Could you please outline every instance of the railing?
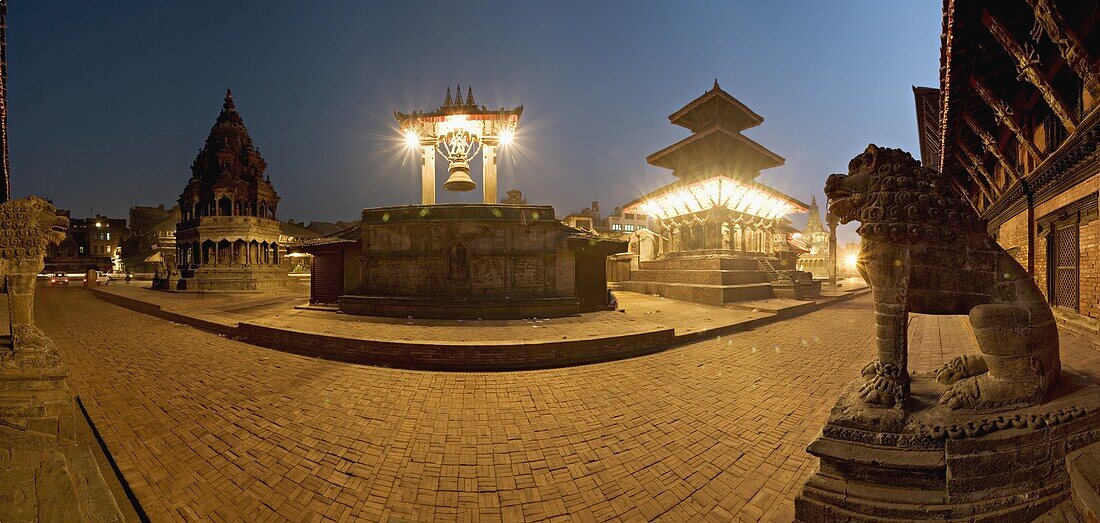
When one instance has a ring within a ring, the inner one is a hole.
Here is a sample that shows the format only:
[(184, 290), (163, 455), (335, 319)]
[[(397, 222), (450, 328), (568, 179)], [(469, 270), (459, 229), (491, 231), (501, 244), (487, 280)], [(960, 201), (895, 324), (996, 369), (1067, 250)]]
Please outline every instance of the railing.
[(202, 225), (217, 225), (250, 224), (277, 226), (278, 222), (275, 220), (252, 216), (239, 215), (235, 216), (203, 216), (180, 222), (180, 228), (189, 228)]

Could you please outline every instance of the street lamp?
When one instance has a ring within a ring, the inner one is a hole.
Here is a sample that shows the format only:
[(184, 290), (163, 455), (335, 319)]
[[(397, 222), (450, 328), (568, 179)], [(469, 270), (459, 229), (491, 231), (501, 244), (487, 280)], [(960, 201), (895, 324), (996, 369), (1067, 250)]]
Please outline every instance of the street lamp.
[(826, 212), (826, 221), (829, 227), (829, 249), (830, 271), (830, 285), (836, 286), (837, 281), (837, 248), (836, 229), (839, 223), (839, 217), (830, 212)]

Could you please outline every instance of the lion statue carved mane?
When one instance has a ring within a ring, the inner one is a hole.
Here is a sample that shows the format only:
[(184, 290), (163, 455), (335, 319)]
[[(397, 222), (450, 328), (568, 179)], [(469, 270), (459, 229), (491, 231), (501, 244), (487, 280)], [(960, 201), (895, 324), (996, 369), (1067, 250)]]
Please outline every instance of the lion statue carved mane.
[(825, 189), (830, 209), (844, 224), (857, 219), (863, 243), (856, 266), (872, 289), (875, 304), (877, 359), (864, 368), (860, 400), (873, 406), (903, 408), (910, 394), (907, 346), (908, 313), (968, 314), (981, 354), (958, 357), (937, 370), (937, 380), (946, 387), (939, 402), (952, 409), (997, 410), (1041, 403), (1060, 373), (1059, 346), (1054, 317), (1044, 297), (1025, 269), (987, 234), (985, 226), (966, 199), (937, 172), (923, 167), (906, 152), (872, 145), (849, 163), (849, 173), (829, 176)]

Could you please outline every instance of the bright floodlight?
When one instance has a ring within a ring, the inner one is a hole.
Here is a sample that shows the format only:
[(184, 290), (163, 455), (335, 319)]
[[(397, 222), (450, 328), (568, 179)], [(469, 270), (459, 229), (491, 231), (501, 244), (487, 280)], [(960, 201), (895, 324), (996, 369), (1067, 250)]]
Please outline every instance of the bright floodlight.
[(511, 144), (514, 140), (514, 133), (511, 129), (507, 129), (502, 131), (499, 137), (500, 145), (507, 145)]
[(854, 253), (851, 253), (845, 256), (845, 265), (848, 270), (856, 270), (857, 266), (858, 255)]
[(407, 146), (415, 148), (419, 146), (420, 139), (418, 134), (412, 129), (408, 129), (404, 134)]

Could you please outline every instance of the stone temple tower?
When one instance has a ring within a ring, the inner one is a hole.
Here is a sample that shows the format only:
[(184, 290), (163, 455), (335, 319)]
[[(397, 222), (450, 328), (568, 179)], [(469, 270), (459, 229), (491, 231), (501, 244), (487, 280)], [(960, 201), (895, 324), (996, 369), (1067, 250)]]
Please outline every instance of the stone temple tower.
[(282, 255), (278, 242), (281, 229), (275, 215), (279, 199), (269, 178), (265, 177), (266, 163), (253, 143), (240, 115), (236, 110), (231, 91), (227, 91), (222, 109), (203, 146), (191, 166), (192, 175), (179, 198), (181, 218), (176, 231), (177, 257), (180, 279), (175, 288), (179, 290), (217, 291), (272, 290), (285, 287), (287, 271), (279, 266)]

